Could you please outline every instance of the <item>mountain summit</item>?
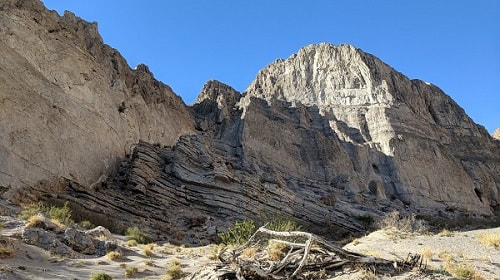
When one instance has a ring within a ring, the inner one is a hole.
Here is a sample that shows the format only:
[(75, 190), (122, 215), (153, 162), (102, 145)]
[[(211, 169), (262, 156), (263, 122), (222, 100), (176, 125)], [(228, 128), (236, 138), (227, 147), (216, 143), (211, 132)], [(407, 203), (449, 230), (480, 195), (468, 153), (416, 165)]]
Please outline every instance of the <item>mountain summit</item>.
[(68, 202), (76, 217), (119, 231), (139, 224), (155, 238), (163, 238), (182, 243), (206, 243), (217, 238), (218, 233), (236, 220), (276, 216), (296, 220), (315, 233), (334, 238), (363, 233), (365, 217), (378, 218), (391, 211), (445, 220), (460, 219), (464, 217), (491, 217), (500, 207), (500, 142), (493, 139), (484, 128), (474, 123), (456, 103), (436, 86), (417, 80), (411, 80), (373, 56), (349, 45), (320, 44), (307, 46), (285, 60), (280, 59), (261, 70), (245, 92), (241, 93), (218, 81), (210, 81), (205, 84), (195, 104), (189, 107), (166, 85), (156, 80), (145, 64), (131, 69), (119, 53), (102, 42), (95, 23), (88, 23), (68, 12), (61, 16), (46, 10), (38, 0), (8, 0), (0, 3), (0, 172), (2, 203), (18, 204), (38, 200), (60, 203)]

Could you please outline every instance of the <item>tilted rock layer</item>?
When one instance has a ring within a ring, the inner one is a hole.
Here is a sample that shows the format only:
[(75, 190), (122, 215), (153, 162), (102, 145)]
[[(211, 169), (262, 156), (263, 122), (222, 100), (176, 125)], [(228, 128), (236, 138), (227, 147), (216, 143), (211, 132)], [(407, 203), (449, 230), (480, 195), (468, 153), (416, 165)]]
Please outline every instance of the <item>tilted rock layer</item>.
[(89, 24), (68, 13), (61, 17), (44, 9), (38, 1), (8, 1), (0, 3), (0, 107), (0, 142), (0, 186), (7, 191), (3, 197), (17, 203), (26, 198), (40, 198), (54, 202), (70, 201), (76, 217), (120, 231), (131, 225), (139, 225), (157, 237), (186, 242), (208, 242), (234, 220), (248, 218), (264, 219), (276, 216), (297, 220), (316, 233), (336, 237), (355, 232), (362, 232), (366, 215), (377, 217), (393, 210), (445, 218), (473, 215), (491, 216), (499, 207), (500, 169), (500, 141), (494, 140), (483, 127), (476, 125), (454, 101), (435, 86), (418, 80), (410, 80), (375, 57), (349, 45), (320, 44), (307, 46), (286, 60), (277, 60), (262, 70), (243, 94), (217, 81), (207, 81), (194, 106), (188, 107), (165, 85), (155, 80), (144, 64), (132, 70), (115, 50), (103, 44), (94, 24)]

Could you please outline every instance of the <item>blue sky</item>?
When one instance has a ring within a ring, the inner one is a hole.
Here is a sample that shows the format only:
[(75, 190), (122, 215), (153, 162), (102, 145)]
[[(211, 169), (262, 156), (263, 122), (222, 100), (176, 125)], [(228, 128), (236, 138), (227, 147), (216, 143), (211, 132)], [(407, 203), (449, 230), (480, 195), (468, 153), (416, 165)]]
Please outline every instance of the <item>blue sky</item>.
[(285, 0), (218, 0), (204, 1), (186, 0), (170, 1), (154, 0), (146, 1), (128, 0), (114, 1), (92, 0), (41, 0), (50, 9), (56, 9), (61, 15), (64, 10), (69, 10), (88, 21), (97, 21), (101, 35), (106, 43), (119, 50), (132, 68), (139, 63), (146, 63), (158, 79), (171, 86), (188, 104), (193, 102), (206, 80), (215, 79), (228, 84), (240, 91), (244, 91), (260, 69), (278, 58), (286, 58), (302, 47), (312, 43), (328, 42), (333, 44), (348, 43), (375, 55), (396, 69), (409, 77), (431, 82), (441, 88), (464, 108), (474, 121), (485, 126), (491, 132), (500, 125), (500, 91), (497, 85), (500, 81), (500, 1), (494, 0), (457, 1), (453, 0), (385, 1), (365, 0), (311, 0), (307, 1)]

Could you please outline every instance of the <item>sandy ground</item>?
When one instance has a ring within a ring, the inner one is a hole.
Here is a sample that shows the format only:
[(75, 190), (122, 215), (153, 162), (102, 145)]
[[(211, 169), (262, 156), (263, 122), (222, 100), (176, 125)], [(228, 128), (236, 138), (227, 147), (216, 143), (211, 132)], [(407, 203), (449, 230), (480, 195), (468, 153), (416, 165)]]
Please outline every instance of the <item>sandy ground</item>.
[[(38, 247), (27, 245), (18, 240), (15, 233), (4, 230), (0, 234), (10, 236), (15, 252), (15, 257), (0, 259), (0, 279), (89, 279), (91, 274), (95, 272), (105, 272), (115, 279), (161, 279), (173, 259), (178, 259), (184, 272), (192, 273), (204, 266), (214, 262), (208, 258), (214, 255), (215, 245), (201, 247), (185, 248), (167, 244), (157, 243), (153, 250), (153, 256), (149, 257), (144, 254), (144, 244), (131, 247), (126, 246), (124, 236), (114, 235), (122, 249), (123, 257), (113, 261), (105, 257), (91, 257), (83, 259), (65, 259), (57, 256), (53, 256)], [(388, 231), (376, 231), (345, 246), (346, 249), (389, 259), (405, 258), (408, 253), (419, 253), (424, 249), (432, 252), (433, 256), (427, 263), (428, 267), (438, 268), (443, 265), (443, 260), (438, 256), (446, 251), (454, 260), (471, 264), (480, 272), (485, 279), (500, 279), (500, 250), (492, 247), (485, 247), (478, 242), (477, 237), (481, 232), (500, 233), (500, 228), (491, 229), (462, 232), (453, 232), (451, 237), (432, 235), (405, 235), (395, 234)], [(440, 273), (426, 274), (410, 272), (392, 279), (453, 279)], [(360, 279), (362, 275), (359, 272), (339, 275), (333, 279)], [(129, 278), (125, 277), (126, 267), (137, 267), (138, 273)], [(378, 276), (380, 280), (388, 277)]]
[(500, 234), (500, 228), (478, 230), (461, 232), (451, 232), (451, 236), (429, 235), (401, 234), (385, 230), (381, 230), (374, 232), (343, 247), (348, 250), (389, 259), (405, 259), (409, 253), (418, 253), (427, 252), (433, 256), (426, 260), (428, 269), (438, 269), (442, 268), (447, 257), (451, 257), (453, 261), (472, 265), (481, 275), (485, 279), (500, 279), (500, 248), (496, 248), (482, 245), (478, 240), (478, 236), (482, 233), (487, 233)]

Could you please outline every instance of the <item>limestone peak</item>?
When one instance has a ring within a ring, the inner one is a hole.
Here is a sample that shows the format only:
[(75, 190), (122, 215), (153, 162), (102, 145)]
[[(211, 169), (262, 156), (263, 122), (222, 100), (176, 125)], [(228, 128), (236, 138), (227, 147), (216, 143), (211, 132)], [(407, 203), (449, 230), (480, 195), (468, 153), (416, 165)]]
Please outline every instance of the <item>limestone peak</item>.
[(492, 137), (495, 139), (500, 140), (500, 127), (498, 128), (493, 132)]
[(393, 102), (394, 98), (386, 79), (381, 76), (386, 75), (399, 75), (396, 71), (376, 58), (351, 45), (343, 44), (338, 46), (326, 43), (308, 45), (301, 49), (295, 54), (284, 60), (277, 60), (260, 71), (247, 90), (249, 94), (266, 99), (276, 98), (287, 101), (299, 101), (304, 104), (321, 106), (336, 105), (362, 105), (378, 103), (388, 103)]

